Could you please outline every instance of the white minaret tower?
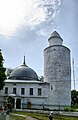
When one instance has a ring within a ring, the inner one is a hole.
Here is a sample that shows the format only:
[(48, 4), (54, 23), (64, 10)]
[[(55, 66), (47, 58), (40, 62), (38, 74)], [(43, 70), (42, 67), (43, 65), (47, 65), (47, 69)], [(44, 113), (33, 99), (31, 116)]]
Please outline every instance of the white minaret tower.
[(52, 36), (48, 39), (49, 43), (49, 47), (45, 48), (44, 51), (44, 78), (45, 82), (49, 82), (50, 84), (50, 92), (48, 98), (50, 106), (51, 105), (56, 106), (57, 110), (60, 105), (60, 108), (64, 106), (70, 106), (71, 104), (71, 73), (70, 56), (70, 50), (66, 47), (62, 45), (63, 40), (60, 36), (55, 30), (51, 35)]

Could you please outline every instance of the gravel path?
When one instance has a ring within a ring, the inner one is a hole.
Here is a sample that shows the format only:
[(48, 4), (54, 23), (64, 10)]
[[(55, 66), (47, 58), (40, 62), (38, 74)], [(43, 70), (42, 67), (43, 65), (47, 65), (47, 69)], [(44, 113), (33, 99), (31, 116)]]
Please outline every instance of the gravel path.
[(29, 120), (38, 120), (29, 116), (26, 116), (26, 119)]

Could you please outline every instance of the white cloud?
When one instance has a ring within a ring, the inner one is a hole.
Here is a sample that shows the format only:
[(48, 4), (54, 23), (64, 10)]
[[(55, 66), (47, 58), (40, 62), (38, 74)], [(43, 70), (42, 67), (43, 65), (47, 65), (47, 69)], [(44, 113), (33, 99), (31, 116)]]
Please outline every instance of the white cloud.
[(0, 33), (5, 34), (9, 34), (14, 31), (18, 26), (19, 28), (19, 23), (20, 25), (23, 21), (24, 22), (25, 11), (23, 7), (23, 5), (22, 5), (24, 0), (19, 0), (19, 3), (18, 0), (0, 0)]
[(30, 26), (31, 28), (35, 26), (40, 24), (40, 23), (44, 22), (51, 17), (50, 19), (55, 17), (56, 12), (55, 12), (61, 4), (61, 0), (43, 0), (45, 1), (41, 0), (0, 0), (0, 33), (6, 35), (6, 36), (11, 34), (17, 30), (22, 24), (25, 24), (26, 26)]

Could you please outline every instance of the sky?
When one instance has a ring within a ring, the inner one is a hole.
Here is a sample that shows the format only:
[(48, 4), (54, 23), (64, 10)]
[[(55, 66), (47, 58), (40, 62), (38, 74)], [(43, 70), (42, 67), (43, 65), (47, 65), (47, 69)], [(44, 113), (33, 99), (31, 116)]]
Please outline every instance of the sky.
[[(15, 68), (23, 63), (23, 58), (25, 54), (26, 58), (26, 63), (30, 68), (34, 69), (39, 76), (44, 76), (44, 50), (47, 46), (48, 48), (48, 39), (53, 31), (57, 31), (63, 39), (63, 45), (67, 46), (71, 51), (71, 65), (72, 67), (72, 60), (74, 57), (74, 61), (75, 81), (75, 89), (77, 89), (78, 91), (78, 53), (77, 55), (78, 47), (78, 42), (77, 38), (78, 32), (77, 34), (78, 28), (78, 0), (0, 0), (0, 48), (2, 51), (3, 56), (5, 61), (4, 62), (4, 67), (9, 68)], [(72, 77), (71, 87), (73, 90), (73, 69), (71, 68), (71, 74), (72, 72), (71, 79)]]

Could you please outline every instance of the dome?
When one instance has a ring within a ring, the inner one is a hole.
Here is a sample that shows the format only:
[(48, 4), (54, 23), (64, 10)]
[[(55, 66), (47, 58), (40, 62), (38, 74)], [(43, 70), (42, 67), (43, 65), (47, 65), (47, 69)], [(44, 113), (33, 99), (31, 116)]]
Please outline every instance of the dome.
[(17, 80), (38, 80), (38, 77), (35, 71), (27, 66), (25, 63), (25, 59), (23, 65), (20, 66), (14, 69), (10, 74), (9, 79), (11, 79), (14, 80), (12, 79)]

